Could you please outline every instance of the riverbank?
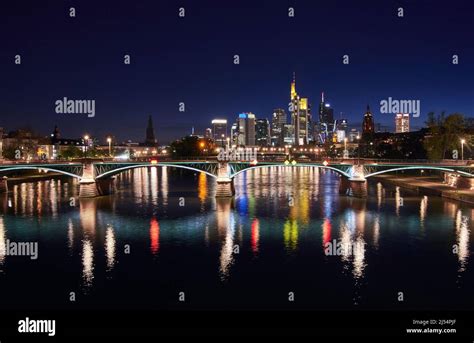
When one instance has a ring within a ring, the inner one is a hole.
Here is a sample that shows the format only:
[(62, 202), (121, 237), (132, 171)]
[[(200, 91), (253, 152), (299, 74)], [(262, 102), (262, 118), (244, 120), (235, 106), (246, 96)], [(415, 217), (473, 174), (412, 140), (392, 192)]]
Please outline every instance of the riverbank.
[(433, 195), (456, 200), (474, 205), (474, 190), (462, 189), (456, 189), (444, 183), (440, 177), (430, 176), (421, 177), (421, 176), (412, 177), (393, 175), (378, 175), (373, 177), (373, 179), (380, 182), (394, 185), (403, 188), (412, 190), (424, 195)]

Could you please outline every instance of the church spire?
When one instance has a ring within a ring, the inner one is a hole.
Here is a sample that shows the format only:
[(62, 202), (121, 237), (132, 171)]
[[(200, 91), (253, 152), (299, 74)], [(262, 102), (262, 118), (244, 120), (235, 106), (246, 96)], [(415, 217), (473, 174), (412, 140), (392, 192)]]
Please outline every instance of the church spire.
[(146, 132), (146, 136), (145, 145), (150, 146), (155, 146), (156, 144), (155, 132), (154, 131), (152, 119), (151, 114), (148, 119), (148, 122)]

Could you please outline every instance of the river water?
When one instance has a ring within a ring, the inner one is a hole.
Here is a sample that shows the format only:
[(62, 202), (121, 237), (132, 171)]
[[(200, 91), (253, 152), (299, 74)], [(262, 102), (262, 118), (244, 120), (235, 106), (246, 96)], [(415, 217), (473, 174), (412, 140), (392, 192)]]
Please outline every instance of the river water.
[[(235, 179), (236, 195), (234, 199), (215, 200), (214, 180), (203, 174), (168, 168), (153, 167), (125, 172), (117, 177), (115, 195), (94, 199), (79, 199), (77, 180), (62, 178), (10, 185), (10, 193), (0, 195), (0, 303), (3, 309), (233, 309), (354, 309), (473, 309), (474, 276), (471, 259), (474, 207), (437, 197), (422, 196), (397, 188), (370, 182), (368, 199), (358, 199), (338, 194), (340, 178), (332, 172), (311, 168), (276, 167), (246, 171)], [(27, 256), (14, 256), (11, 252), (11, 243), (37, 242), (37, 260)]]

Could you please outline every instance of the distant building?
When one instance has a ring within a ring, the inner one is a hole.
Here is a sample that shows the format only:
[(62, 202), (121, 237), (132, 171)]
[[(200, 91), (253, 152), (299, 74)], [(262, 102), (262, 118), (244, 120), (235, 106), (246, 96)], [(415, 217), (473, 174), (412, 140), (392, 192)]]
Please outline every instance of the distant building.
[(335, 136), (338, 138), (336, 139), (338, 143), (342, 143), (344, 140), (348, 135), (348, 121), (345, 119), (340, 119), (336, 120), (336, 125)]
[(238, 143), (238, 138), (239, 134), (238, 127), (238, 119), (237, 122), (233, 123), (231, 127), (230, 134), (230, 140), (232, 145), (237, 145)]
[(223, 146), (226, 144), (227, 130), (227, 120), (225, 119), (215, 119), (211, 121), (212, 125), (212, 137), (215, 142), (217, 146)]
[(319, 131), (318, 129), (319, 135), (319, 140), (322, 143), (327, 141), (325, 140), (332, 140), (332, 136), (334, 131), (334, 112), (329, 103), (325, 103), (324, 92), (322, 92), (321, 97), (321, 101), (319, 107)]
[(409, 114), (407, 113), (397, 113), (395, 119), (395, 125), (396, 129), (395, 132), (398, 133), (403, 133), (408, 132), (410, 131), (409, 120)]
[(354, 128), (350, 130), (349, 135), (349, 141), (352, 142), (357, 142), (357, 137), (360, 137), (360, 132)]
[(329, 103), (326, 103), (324, 97), (324, 92), (322, 92), (321, 97), (321, 101), (319, 107), (319, 122), (321, 123), (325, 123), (329, 125), (333, 123), (334, 121), (334, 112)]
[(363, 135), (370, 135), (374, 133), (375, 131), (375, 129), (373, 117), (372, 113), (371, 113), (369, 105), (367, 105), (367, 109), (365, 114), (364, 115), (363, 123), (362, 127), (362, 131)]
[(252, 113), (240, 113), (238, 119), (238, 145), (251, 146), (255, 146), (255, 115)]
[(206, 128), (204, 136), (205, 138), (212, 139), (212, 129), (210, 128)]
[(287, 122), (287, 115), (284, 109), (278, 108), (273, 111), (272, 117), (271, 128), (271, 145), (274, 146), (279, 146), (283, 145), (283, 126), (288, 123)]
[(270, 136), (270, 127), (268, 119), (257, 119), (256, 122), (255, 126), (256, 140), (256, 144), (259, 146), (269, 146), (271, 141)]
[(293, 145), (294, 143), (294, 126), (291, 124), (285, 124), (283, 127), (283, 141), (284, 145)]
[(157, 141), (155, 137), (155, 132), (153, 127), (152, 118), (153, 117), (149, 116), (148, 121), (146, 132), (146, 137), (144, 145), (152, 147), (157, 145)]

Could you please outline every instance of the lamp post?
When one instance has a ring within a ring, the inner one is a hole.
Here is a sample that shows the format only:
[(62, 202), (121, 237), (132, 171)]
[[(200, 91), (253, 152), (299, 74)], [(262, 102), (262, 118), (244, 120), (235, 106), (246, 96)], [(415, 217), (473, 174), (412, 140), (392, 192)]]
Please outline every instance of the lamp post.
[(463, 147), (465, 143), (465, 139), (461, 139), (461, 158), (462, 162), (464, 160), (463, 151)]
[(107, 140), (109, 148), (109, 156), (110, 156), (112, 155), (111, 150), (111, 144), (112, 140), (111, 137), (108, 137)]

